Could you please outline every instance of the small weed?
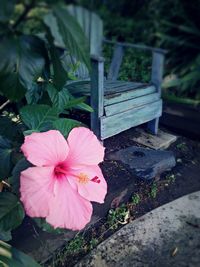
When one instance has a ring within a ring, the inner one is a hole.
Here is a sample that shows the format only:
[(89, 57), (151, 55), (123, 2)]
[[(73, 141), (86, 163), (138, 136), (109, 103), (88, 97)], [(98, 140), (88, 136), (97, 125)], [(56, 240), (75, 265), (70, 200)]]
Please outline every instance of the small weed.
[(157, 184), (154, 182), (151, 186), (149, 194), (149, 198), (150, 197), (155, 199), (157, 195), (158, 191)]
[(132, 200), (131, 198), (133, 204), (136, 205), (138, 205), (140, 202), (141, 201), (140, 196), (140, 195), (136, 193), (132, 196)]
[(174, 183), (176, 179), (176, 176), (173, 174), (169, 175), (167, 175), (166, 177), (167, 179), (167, 181), (170, 185), (170, 183)]
[(110, 228), (113, 229), (117, 229), (120, 223), (121, 224), (126, 224), (129, 217), (129, 211), (128, 211), (126, 206), (124, 205), (122, 205), (122, 206), (115, 209), (110, 209), (108, 215), (107, 221)]
[(180, 143), (176, 145), (177, 149), (178, 149), (183, 152), (186, 152), (188, 149), (187, 145), (185, 144), (187, 143), (182, 142), (184, 143)]
[(89, 250), (91, 250), (95, 248), (98, 244), (99, 242), (97, 238), (92, 238), (89, 243)]
[(83, 236), (82, 236), (78, 234), (60, 251), (60, 252), (56, 254), (56, 256), (53, 260), (51, 264), (51, 267), (65, 266), (65, 264), (66, 258), (70, 256), (71, 257), (75, 255), (77, 255), (82, 252), (83, 252), (85, 248), (86, 242)]

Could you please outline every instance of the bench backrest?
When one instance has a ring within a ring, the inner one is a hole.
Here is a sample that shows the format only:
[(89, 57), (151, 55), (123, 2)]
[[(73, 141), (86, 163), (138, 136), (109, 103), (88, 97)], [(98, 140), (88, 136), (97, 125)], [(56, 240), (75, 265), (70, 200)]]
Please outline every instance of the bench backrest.
[[(76, 19), (80, 25), (88, 40), (90, 51), (90, 55), (94, 55), (101, 56), (102, 52), (103, 30), (103, 23), (100, 17), (96, 14), (80, 6), (72, 5), (68, 5), (67, 8), (71, 15), (76, 18)], [(85, 64), (81, 63), (80, 63), (78, 68), (77, 68), (75, 72), (75, 76), (79, 79), (89, 79), (90, 77), (89, 72)], [(66, 64), (66, 66), (69, 64), (73, 64), (77, 61), (75, 60), (77, 59), (73, 58), (69, 55), (70, 56), (66, 56), (64, 60)]]
[(85, 34), (88, 39), (90, 48), (90, 54), (92, 55), (96, 55), (101, 56), (102, 50), (103, 30), (103, 23), (100, 17), (96, 14), (80, 6), (70, 5), (67, 6), (69, 13), (70, 11), (71, 15), (75, 17), (79, 23)]

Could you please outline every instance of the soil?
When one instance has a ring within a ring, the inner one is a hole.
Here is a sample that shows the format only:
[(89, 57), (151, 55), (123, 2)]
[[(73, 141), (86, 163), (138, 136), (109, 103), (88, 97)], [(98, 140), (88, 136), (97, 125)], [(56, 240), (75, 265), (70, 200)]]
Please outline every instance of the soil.
[[(104, 218), (88, 231), (84, 232), (81, 237), (85, 239), (79, 248), (78, 244), (75, 248), (69, 250), (66, 245), (65, 248), (54, 256), (52, 260), (48, 262), (45, 266), (59, 266), (72, 266), (82, 257), (100, 242), (106, 238), (128, 221), (133, 220), (160, 206), (184, 195), (200, 190), (200, 142), (184, 137), (179, 137), (176, 142), (171, 145), (167, 150), (173, 151), (175, 155), (177, 163), (175, 167), (171, 171), (164, 173), (153, 181), (148, 182), (138, 179), (134, 179), (134, 193), (138, 193), (140, 200), (138, 204), (133, 203), (133, 200), (129, 200), (123, 204), (122, 209), (128, 211), (128, 216), (123, 222), (118, 224), (113, 227), (108, 216)], [(134, 128), (107, 139), (104, 143), (105, 148), (106, 146), (106, 154), (124, 148), (134, 145), (138, 145), (132, 139), (135, 134), (136, 134)], [(127, 168), (120, 163), (115, 161), (109, 161), (105, 156), (105, 160), (101, 167), (109, 185), (109, 177), (119, 177), (132, 176)], [(120, 201), (118, 203), (114, 203), (113, 209), (119, 209)], [(95, 244), (91, 245), (91, 240), (96, 240)], [(162, 130), (167, 131), (167, 129), (163, 129)]]

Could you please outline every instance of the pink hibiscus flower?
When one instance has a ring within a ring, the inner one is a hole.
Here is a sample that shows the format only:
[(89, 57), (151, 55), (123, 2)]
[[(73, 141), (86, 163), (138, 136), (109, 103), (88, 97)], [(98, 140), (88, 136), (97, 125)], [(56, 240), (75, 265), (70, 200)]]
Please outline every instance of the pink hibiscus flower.
[(27, 160), (37, 167), (31, 167), (21, 172), (20, 183), (21, 200), (24, 205), (26, 213), (31, 217), (42, 217), (55, 228), (66, 228), (74, 230), (81, 230), (90, 221), (92, 213), (92, 208), (91, 201), (103, 203), (107, 190), (107, 185), (100, 168), (98, 164), (103, 161), (104, 155), (104, 148), (90, 129), (82, 127), (72, 129), (66, 141), (60, 132), (56, 130), (52, 130), (41, 133), (34, 133), (25, 137), (25, 141), (21, 148)]

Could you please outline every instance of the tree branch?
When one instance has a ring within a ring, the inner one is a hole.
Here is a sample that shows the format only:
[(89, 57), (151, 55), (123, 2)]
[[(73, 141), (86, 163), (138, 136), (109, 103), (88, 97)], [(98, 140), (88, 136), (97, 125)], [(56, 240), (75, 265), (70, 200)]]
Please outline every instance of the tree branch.
[(0, 110), (2, 110), (6, 105), (10, 103), (10, 100), (7, 100), (7, 101), (3, 103), (0, 107)]

